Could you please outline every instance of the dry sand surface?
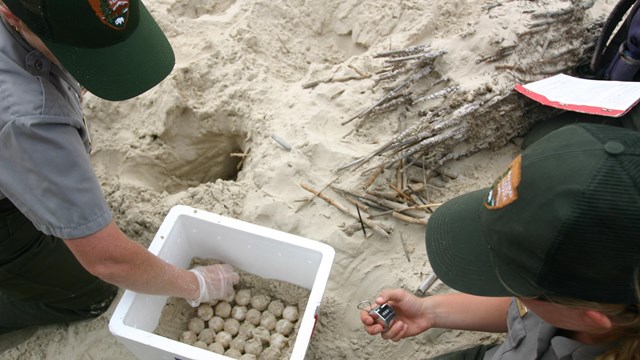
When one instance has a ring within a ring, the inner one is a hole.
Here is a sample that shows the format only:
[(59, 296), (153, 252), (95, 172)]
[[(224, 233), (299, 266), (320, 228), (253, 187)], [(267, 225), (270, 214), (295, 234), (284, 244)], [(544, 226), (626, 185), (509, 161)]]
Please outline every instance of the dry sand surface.
[[(176, 65), (170, 76), (155, 88), (137, 98), (122, 102), (107, 102), (88, 95), (85, 101), (86, 118), (90, 120), (95, 147), (91, 155), (100, 181), (118, 224), (131, 238), (147, 247), (171, 206), (182, 204), (328, 243), (337, 254), (324, 295), (319, 322), (307, 352), (307, 359), (420, 359), (481, 342), (498, 342), (501, 335), (435, 330), (394, 344), (366, 334), (360, 324), (356, 306), (362, 299), (373, 299), (382, 288), (401, 287), (414, 291), (430, 272), (424, 245), (424, 225), (410, 224), (391, 217), (376, 218), (391, 234), (387, 239), (377, 234), (365, 239), (360, 231), (351, 234), (342, 230), (357, 221), (318, 198), (297, 210), (311, 195), (299, 185), (303, 182), (319, 190), (336, 177), (335, 169), (370, 153), (420, 117), (420, 112), (445, 100), (432, 100), (413, 106), (405, 105), (386, 113), (343, 123), (384, 96), (384, 84), (376, 85), (376, 72), (384, 67), (384, 60), (372, 55), (424, 44), (447, 51), (432, 64), (438, 76), (445, 76), (460, 88), (462, 102), (473, 102), (475, 89), (486, 89), (499, 98), (511, 93), (516, 81), (536, 80), (576, 61), (584, 44), (592, 39), (588, 30), (608, 13), (613, 1), (521, 0), (472, 1), (364, 0), (149, 0), (145, 2), (175, 47)], [(432, 202), (440, 202), (467, 191), (488, 186), (519, 151), (517, 144), (525, 127), (511, 126), (523, 122), (521, 107), (491, 112), (490, 125), (459, 146), (473, 146), (480, 138), (487, 143), (469, 156), (444, 164), (459, 176), (442, 187), (430, 183), (424, 195)], [(109, 312), (95, 320), (61, 326), (43, 327), (23, 343), (0, 354), (2, 359), (134, 359), (133, 355), (110, 334), (107, 325), (117, 300)], [(365, 167), (343, 174), (334, 184), (356, 190), (366, 177)], [(288, 152), (271, 137), (275, 133), (292, 148)], [(385, 171), (378, 181), (394, 180), (395, 170)], [(241, 165), (230, 153), (249, 153)], [(450, 291), (437, 281), (432, 292)], [(480, 121), (483, 117), (467, 116), (464, 122)], [(504, 59), (487, 59), (504, 50)], [(326, 195), (340, 198), (329, 188)], [(320, 79), (318, 86), (303, 86)], [(570, 27), (570, 36), (562, 32)]]

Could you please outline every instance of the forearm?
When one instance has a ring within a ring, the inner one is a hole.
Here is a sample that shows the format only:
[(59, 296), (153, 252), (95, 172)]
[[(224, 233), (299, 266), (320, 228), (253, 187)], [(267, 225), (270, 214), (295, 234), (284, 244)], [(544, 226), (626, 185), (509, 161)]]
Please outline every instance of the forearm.
[(507, 313), (511, 298), (482, 297), (459, 293), (432, 296), (424, 298), (426, 311), (428, 311), (433, 320), (433, 327), (453, 329), (494, 332), (507, 332)]
[(172, 265), (155, 256), (136, 243), (138, 249), (131, 249), (130, 256), (122, 261), (112, 261), (103, 263), (98, 267), (94, 267), (95, 275), (105, 281), (127, 289), (142, 293), (173, 296), (192, 299), (198, 297), (198, 284), (194, 274), (184, 269)]
[(154, 255), (140, 245), (130, 240), (112, 223), (103, 229), (87, 237), (64, 241), (85, 268), (91, 273), (105, 281), (124, 288), (143, 293), (173, 296), (192, 299), (197, 297), (199, 289), (195, 275), (187, 270), (173, 266)]

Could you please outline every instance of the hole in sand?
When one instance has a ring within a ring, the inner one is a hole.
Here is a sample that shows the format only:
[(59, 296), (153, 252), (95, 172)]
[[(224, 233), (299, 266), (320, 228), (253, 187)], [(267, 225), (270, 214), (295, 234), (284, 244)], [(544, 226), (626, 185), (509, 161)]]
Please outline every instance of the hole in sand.
[(182, 136), (179, 142), (164, 140), (160, 137), (154, 137), (152, 146), (154, 150), (139, 154), (132, 152), (126, 153), (116, 150), (105, 150), (98, 152), (93, 155), (96, 170), (118, 177), (121, 182), (130, 185), (152, 189), (158, 192), (177, 193), (204, 183), (208, 183), (223, 180), (235, 181), (242, 168), (240, 162), (242, 158), (232, 155), (244, 152), (244, 137), (232, 134), (208, 131), (198, 136)]

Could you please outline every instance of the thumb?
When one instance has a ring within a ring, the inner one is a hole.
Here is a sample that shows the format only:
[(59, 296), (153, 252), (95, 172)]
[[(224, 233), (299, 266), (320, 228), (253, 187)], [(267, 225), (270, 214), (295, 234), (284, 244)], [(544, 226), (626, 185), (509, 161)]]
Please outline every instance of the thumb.
[(380, 292), (379, 296), (376, 298), (375, 302), (380, 305), (385, 303), (392, 302), (396, 302), (396, 303), (400, 302), (406, 298), (407, 292), (401, 289), (387, 289)]

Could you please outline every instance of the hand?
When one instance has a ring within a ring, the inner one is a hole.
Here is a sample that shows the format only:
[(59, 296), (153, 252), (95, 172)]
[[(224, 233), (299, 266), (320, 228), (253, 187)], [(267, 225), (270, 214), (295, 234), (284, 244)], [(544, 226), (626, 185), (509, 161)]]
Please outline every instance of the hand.
[(392, 307), (395, 312), (395, 317), (388, 331), (384, 332), (383, 326), (375, 321), (375, 319), (369, 315), (367, 311), (361, 311), (360, 317), (366, 331), (372, 335), (381, 334), (382, 338), (391, 340), (396, 342), (403, 338), (407, 337), (414, 336), (427, 330), (433, 326), (433, 322), (429, 317), (426, 311), (426, 299), (419, 298), (401, 289), (396, 289), (392, 290), (383, 290), (375, 300), (376, 304), (379, 305), (386, 303)]
[(234, 270), (232, 266), (228, 264), (215, 264), (217, 265), (199, 266), (189, 270), (196, 275), (199, 286), (199, 297), (193, 300), (186, 299), (192, 307), (196, 307), (202, 302), (209, 302), (213, 300), (227, 298), (234, 294), (233, 285), (237, 284), (239, 280), (239, 276)]

